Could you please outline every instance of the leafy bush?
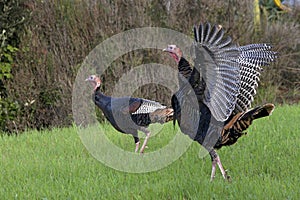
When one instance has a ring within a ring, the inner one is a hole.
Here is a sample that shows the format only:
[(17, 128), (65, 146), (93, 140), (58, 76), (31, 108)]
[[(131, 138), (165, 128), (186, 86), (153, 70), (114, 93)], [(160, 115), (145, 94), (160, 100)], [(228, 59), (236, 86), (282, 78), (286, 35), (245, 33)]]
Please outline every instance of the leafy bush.
[(6, 80), (12, 78), (11, 71), (14, 65), (15, 56), (18, 50), (18, 45), (20, 41), (19, 35), (21, 32), (25, 19), (26, 11), (22, 7), (20, 0), (5, 0), (0, 2), (0, 65), (0, 130), (8, 130), (7, 123), (13, 120), (17, 116), (19, 107), (17, 103), (12, 100), (8, 95), (7, 87), (5, 84)]

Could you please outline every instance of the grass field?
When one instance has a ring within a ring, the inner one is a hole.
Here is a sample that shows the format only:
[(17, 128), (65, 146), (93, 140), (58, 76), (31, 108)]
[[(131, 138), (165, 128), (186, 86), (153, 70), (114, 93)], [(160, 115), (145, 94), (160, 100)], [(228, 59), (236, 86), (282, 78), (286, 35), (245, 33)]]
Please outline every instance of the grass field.
[[(214, 182), (210, 182), (211, 162), (209, 157), (199, 158), (199, 152), (200, 146), (194, 142), (181, 157), (168, 166), (157, 171), (146, 173), (129, 173), (115, 170), (96, 160), (89, 152), (82, 143), (75, 127), (40, 132), (30, 131), (17, 137), (11, 136), (2, 136), (0, 140), (1, 162), (0, 199), (300, 199), (299, 185), (300, 181), (300, 172), (299, 168), (300, 158), (300, 106), (283, 106), (276, 109), (271, 117), (256, 121), (249, 130), (247, 135), (240, 139), (238, 143), (230, 147), (225, 147), (218, 151), (222, 161), (232, 178), (230, 183), (223, 180), (219, 171)], [(172, 124), (170, 122), (162, 131), (151, 138), (146, 153), (164, 146), (173, 136)], [(129, 151), (133, 151), (134, 147), (133, 139), (129, 136), (115, 132), (109, 125), (104, 125), (108, 137), (112, 142)], [(122, 159), (111, 155), (111, 159)]]

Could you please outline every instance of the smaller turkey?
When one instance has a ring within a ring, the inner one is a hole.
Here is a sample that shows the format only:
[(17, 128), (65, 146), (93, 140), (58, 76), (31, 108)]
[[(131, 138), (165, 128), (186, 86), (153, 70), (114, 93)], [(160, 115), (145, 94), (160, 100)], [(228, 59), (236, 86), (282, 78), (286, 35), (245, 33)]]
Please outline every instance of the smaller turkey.
[(146, 136), (143, 144), (140, 150), (141, 155), (143, 153), (151, 134), (147, 128), (150, 124), (155, 123), (164, 123), (173, 120), (173, 109), (165, 106), (157, 102), (141, 98), (125, 97), (112, 97), (104, 95), (100, 90), (101, 82), (100, 78), (95, 75), (91, 75), (85, 80), (91, 83), (94, 88), (94, 92), (92, 97), (95, 104), (97, 106), (101, 109), (104, 115), (114, 128), (120, 132), (132, 135), (134, 139), (135, 145), (135, 152), (138, 152), (140, 141), (138, 134), (138, 130), (144, 132)]

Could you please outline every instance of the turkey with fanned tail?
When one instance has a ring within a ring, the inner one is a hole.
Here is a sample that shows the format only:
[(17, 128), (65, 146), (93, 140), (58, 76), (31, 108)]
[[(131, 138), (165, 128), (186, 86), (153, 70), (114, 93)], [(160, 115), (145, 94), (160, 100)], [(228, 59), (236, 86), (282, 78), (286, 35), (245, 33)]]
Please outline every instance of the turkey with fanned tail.
[(182, 132), (205, 147), (212, 159), (212, 166), (211, 181), (215, 176), (216, 164), (220, 169), (222, 174), (225, 179), (229, 178), (221, 163), (220, 159), (215, 150), (227, 145), (232, 145), (243, 135), (245, 130), (250, 126), (253, 120), (267, 116), (271, 114), (275, 107), (270, 103), (250, 109), (257, 88), (262, 67), (268, 65), (277, 58), (277, 53), (271, 50), (270, 44), (251, 44), (244, 46), (239, 46), (233, 42), (230, 37), (224, 37), (224, 31), (221, 25), (217, 25), (211, 26), (210, 23), (199, 24), (194, 26), (194, 39), (193, 47), (195, 51), (194, 67), (192, 68), (189, 63), (183, 56), (182, 51), (175, 45), (169, 45), (164, 51), (169, 53), (175, 60), (178, 64), (178, 68), (179, 90), (173, 95), (171, 100), (174, 111), (173, 122), (177, 121)]
[(130, 134), (133, 136), (135, 144), (135, 152), (137, 152), (139, 148), (140, 141), (138, 135), (138, 130), (143, 132), (147, 135), (139, 152), (143, 154), (151, 133), (147, 128), (150, 124), (155, 123), (164, 123), (169, 121), (173, 119), (173, 109), (165, 106), (157, 102), (141, 98), (125, 97), (112, 97), (104, 95), (100, 90), (101, 81), (100, 78), (94, 75), (90, 75), (86, 80), (92, 83), (94, 88), (93, 99), (94, 103), (101, 109), (104, 115), (114, 128), (120, 132)]

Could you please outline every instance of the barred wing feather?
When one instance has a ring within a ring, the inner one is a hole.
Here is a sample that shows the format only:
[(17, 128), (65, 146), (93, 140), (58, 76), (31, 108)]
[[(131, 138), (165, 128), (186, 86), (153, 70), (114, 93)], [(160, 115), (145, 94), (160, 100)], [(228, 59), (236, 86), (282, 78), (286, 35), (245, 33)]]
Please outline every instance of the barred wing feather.
[(195, 42), (195, 51), (196, 55), (195, 64), (195, 69), (200, 72), (200, 80), (204, 81), (206, 85), (204, 92), (204, 97), (203, 102), (207, 105), (215, 119), (219, 121), (224, 121), (228, 119), (235, 107), (241, 83), (240, 78), (240, 67), (237, 59), (240, 53), (238, 48), (232, 41), (230, 37), (223, 39), (224, 33), (223, 29), (219, 26), (212, 26), (208, 23), (197, 26), (194, 26)]
[(157, 102), (149, 100), (144, 99), (142, 99), (141, 98), (142, 102), (139, 108), (134, 112), (131, 114), (142, 114), (151, 113), (157, 110), (158, 109), (163, 109), (167, 107), (165, 106), (164, 106)]
[(205, 86), (203, 102), (209, 107), (213, 116), (219, 121), (225, 121), (230, 116), (232, 112), (236, 113), (246, 111), (251, 107), (259, 80), (260, 73), (262, 70), (262, 66), (268, 65), (277, 58), (277, 53), (271, 50), (271, 46), (267, 44), (251, 44), (240, 47), (233, 43), (230, 37), (224, 38), (224, 31), (220, 25), (214, 25), (213, 27), (208, 23), (198, 25), (194, 27), (195, 44), (194, 42), (196, 56), (195, 63), (195, 69), (199, 71), (199, 79), (205, 82), (206, 88)]
[(267, 44), (252, 44), (248, 45), (239, 47), (240, 55), (237, 60), (240, 66), (241, 70), (240, 74), (241, 82), (241, 86), (237, 101), (236, 107), (234, 111), (236, 113), (248, 110), (251, 106), (252, 101), (253, 103), (253, 98), (256, 93), (256, 88), (258, 87), (259, 77), (262, 70), (262, 66), (267, 66), (277, 58), (277, 53), (271, 50), (271, 46)]

